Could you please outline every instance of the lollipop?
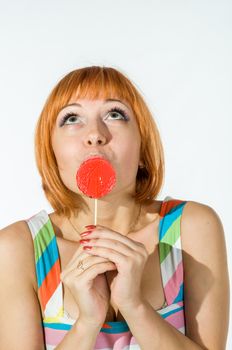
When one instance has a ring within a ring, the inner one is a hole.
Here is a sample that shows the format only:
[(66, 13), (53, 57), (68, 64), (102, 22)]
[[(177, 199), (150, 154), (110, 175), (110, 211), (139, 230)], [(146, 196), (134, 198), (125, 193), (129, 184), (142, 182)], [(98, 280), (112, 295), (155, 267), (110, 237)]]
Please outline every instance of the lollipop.
[(108, 161), (100, 157), (94, 157), (83, 162), (77, 172), (76, 177), (77, 184), (81, 192), (92, 198), (100, 198), (104, 196), (111, 191), (114, 186), (116, 182), (116, 178), (114, 169)]
[(77, 172), (76, 177), (77, 185), (81, 192), (88, 196), (88, 197), (95, 198), (95, 223), (96, 225), (97, 207), (97, 199), (102, 197), (109, 193), (113, 188), (116, 182), (116, 177), (114, 169), (110, 163), (105, 159), (97, 156), (84, 161), (81, 165)]

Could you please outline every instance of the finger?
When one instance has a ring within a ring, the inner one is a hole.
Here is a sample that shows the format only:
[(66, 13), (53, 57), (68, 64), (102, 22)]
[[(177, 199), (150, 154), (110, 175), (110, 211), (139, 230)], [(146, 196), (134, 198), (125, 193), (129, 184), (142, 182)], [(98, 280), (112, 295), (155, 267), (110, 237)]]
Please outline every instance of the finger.
[(115, 270), (116, 268), (115, 264), (114, 263), (110, 261), (105, 261), (107, 262), (96, 263), (98, 264), (93, 264), (86, 269), (80, 273), (74, 272), (74, 276), (77, 277), (85, 277), (85, 280), (90, 280), (94, 279), (98, 275), (110, 270)]
[[(91, 264), (83, 271), (79, 269), (76, 269), (69, 272), (66, 276), (62, 278), (62, 281), (68, 285), (72, 285), (74, 282), (78, 280), (84, 282), (89, 281), (87, 280), (92, 280), (98, 275), (110, 270), (115, 270), (116, 268), (115, 264), (109, 261), (105, 262), (101, 262), (96, 264)], [(82, 286), (79, 282), (78, 287)], [(82, 287), (81, 290), (83, 290)], [(75, 277), (75, 281), (74, 280)]]
[(100, 238), (98, 239), (91, 239), (89, 242), (83, 243), (83, 246), (91, 246), (95, 247), (106, 248), (111, 249), (120, 253), (127, 256), (133, 256), (136, 250), (137, 253), (138, 249), (134, 249), (130, 247), (126, 244), (123, 242), (118, 241), (120, 240), (106, 239)]
[(102, 257), (96, 256), (91, 256), (86, 253), (82, 255), (84, 256), (83, 260), (81, 254), (78, 260), (78, 257), (74, 262), (73, 260), (73, 264), (64, 269), (60, 275), (62, 279), (68, 274), (72, 271), (76, 269), (80, 261), (84, 262), (83, 263), (84, 268), (92, 265), (97, 263), (109, 261), (108, 259)]
[(72, 265), (75, 260), (76, 262), (76, 258), (80, 256), (83, 252), (83, 250), (81, 244), (80, 244), (77, 249), (76, 251), (72, 257), (67, 265), (67, 268)]
[(77, 263), (77, 261), (81, 259), (82, 260), (89, 256), (83, 251), (83, 246), (80, 244), (76, 251), (66, 266), (65, 269), (66, 270), (72, 269)]
[(96, 229), (90, 231), (92, 232), (88, 235), (88, 239), (92, 240), (93, 239), (101, 238), (104, 239), (108, 239), (121, 242), (122, 243), (126, 245), (130, 248), (135, 250), (139, 250), (139, 251), (144, 249), (144, 245), (140, 242), (136, 241), (121, 234), (120, 233), (103, 227), (103, 229), (99, 224)]
[(96, 255), (102, 257), (103, 257), (114, 263), (115, 263), (116, 266), (120, 266), (122, 265), (127, 266), (130, 260), (132, 260), (130, 257), (112, 249), (102, 247), (92, 246), (92, 249), (90, 250), (86, 250), (86, 252), (90, 255)]

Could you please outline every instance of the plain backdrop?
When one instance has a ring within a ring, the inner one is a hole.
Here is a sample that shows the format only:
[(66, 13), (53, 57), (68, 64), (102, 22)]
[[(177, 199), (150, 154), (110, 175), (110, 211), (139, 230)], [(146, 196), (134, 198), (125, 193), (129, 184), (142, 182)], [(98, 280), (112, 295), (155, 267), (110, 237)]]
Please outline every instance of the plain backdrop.
[[(52, 88), (65, 74), (74, 69), (92, 65), (112, 66), (128, 76), (137, 87), (145, 99), (156, 121), (162, 137), (165, 153), (166, 170), (165, 183), (158, 199), (162, 199), (167, 195), (180, 199), (193, 200), (209, 205), (218, 213), (224, 226), (228, 255), (228, 262), (231, 275), (232, 249), (231, 226), (231, 182), (232, 176), (231, 157), (232, 67), (232, 2), (224, 0), (162, 1), (141, 1), (131, 0), (74, 1), (66, 0), (14, 1), (0, 2), (0, 50), (0, 158), (1, 162), (0, 185), (0, 229), (16, 221), (28, 218), (42, 209), (53, 211), (43, 193), (34, 155), (34, 131), (36, 122), (47, 97)], [(228, 349), (232, 349), (232, 330), (228, 336)]]

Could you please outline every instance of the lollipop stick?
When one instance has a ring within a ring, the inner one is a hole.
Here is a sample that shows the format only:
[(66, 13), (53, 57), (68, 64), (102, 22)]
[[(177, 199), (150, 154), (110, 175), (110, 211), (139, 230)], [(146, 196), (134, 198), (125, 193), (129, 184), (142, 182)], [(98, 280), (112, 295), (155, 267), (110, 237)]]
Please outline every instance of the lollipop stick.
[(95, 198), (94, 201), (94, 225), (97, 225), (97, 198)]

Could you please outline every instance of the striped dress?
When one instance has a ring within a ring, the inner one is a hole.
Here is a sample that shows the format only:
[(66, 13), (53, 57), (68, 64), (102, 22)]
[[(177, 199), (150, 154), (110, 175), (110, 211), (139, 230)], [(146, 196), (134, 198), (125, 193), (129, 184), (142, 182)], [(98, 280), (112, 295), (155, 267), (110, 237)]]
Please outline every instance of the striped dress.
[[(44, 315), (42, 322), (44, 333), (46, 349), (51, 350), (57, 346), (72, 327), (76, 320), (72, 319), (64, 309), (63, 300), (63, 285), (60, 279), (60, 260), (57, 242), (53, 227), (50, 219), (46, 211), (43, 210), (26, 220), (33, 238), (39, 302)], [(165, 297), (165, 303), (160, 310), (155, 310), (162, 318), (185, 335), (184, 299), (183, 276), (183, 271), (180, 228), (181, 217), (186, 201), (174, 199), (168, 196), (163, 200), (159, 216), (159, 255), (162, 280)], [(94, 350), (139, 350), (140, 348), (125, 321), (105, 322), (97, 337)]]

